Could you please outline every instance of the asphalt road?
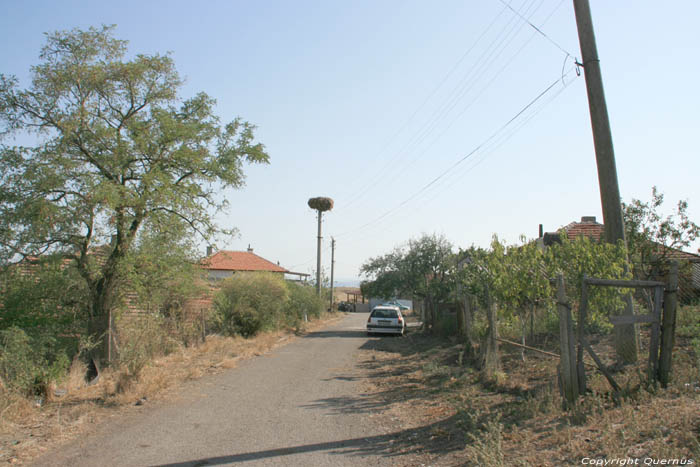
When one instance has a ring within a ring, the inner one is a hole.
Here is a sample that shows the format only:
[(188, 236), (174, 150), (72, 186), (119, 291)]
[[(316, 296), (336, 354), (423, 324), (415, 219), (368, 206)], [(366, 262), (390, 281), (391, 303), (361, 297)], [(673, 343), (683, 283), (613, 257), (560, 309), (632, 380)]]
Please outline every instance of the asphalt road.
[(266, 355), (241, 362), (238, 367), (185, 385), (175, 401), (144, 408), (142, 412), (125, 416), (102, 424), (96, 432), (39, 459), (34, 465), (107, 466), (138, 466), (155, 465), (178, 466), (227, 465), (322, 466), (375, 466), (392, 465), (396, 460), (391, 457), (391, 436), (373, 423), (368, 409), (362, 405), (361, 374), (357, 367), (358, 350), (368, 339), (364, 331), (367, 314), (358, 312), (327, 328), (296, 340)]

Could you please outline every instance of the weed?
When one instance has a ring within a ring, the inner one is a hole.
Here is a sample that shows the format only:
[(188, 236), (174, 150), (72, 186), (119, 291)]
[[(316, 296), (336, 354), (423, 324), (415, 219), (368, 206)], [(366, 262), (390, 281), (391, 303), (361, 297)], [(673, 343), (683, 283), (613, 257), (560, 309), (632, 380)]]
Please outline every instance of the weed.
[(506, 465), (503, 447), (503, 439), (502, 435), (503, 425), (497, 420), (489, 420), (478, 433), (469, 433), (469, 442), (465, 450), (467, 457), (471, 464), (486, 467), (501, 467)]

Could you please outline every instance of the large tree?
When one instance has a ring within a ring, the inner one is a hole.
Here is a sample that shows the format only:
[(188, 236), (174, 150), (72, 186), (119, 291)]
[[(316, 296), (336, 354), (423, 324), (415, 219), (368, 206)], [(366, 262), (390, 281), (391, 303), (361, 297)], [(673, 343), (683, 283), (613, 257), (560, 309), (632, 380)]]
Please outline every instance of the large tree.
[[(114, 25), (97, 28), (49, 33), (38, 64), (31, 68), (32, 79), (29, 88), (20, 90), (17, 78), (0, 74), (0, 180), (0, 260), (4, 263), (47, 253), (57, 253), (73, 260), (89, 291), (90, 334), (104, 342), (107, 319), (118, 298), (120, 264), (127, 257), (144, 225), (155, 231), (186, 228), (208, 238), (219, 232), (212, 216), (227, 205), (216, 192), (229, 187), (238, 188), (244, 183), (243, 162), (268, 163), (263, 145), (254, 142), (253, 126), (237, 118), (223, 125), (214, 112), (215, 100), (203, 93), (184, 100), (177, 96), (182, 82), (169, 55), (127, 55), (127, 42), (113, 37)], [(16, 145), (16, 141), (34, 141), (31, 145)]]
[(442, 235), (424, 235), (419, 238), (410, 240), (406, 246), (394, 249), (391, 253), (370, 259), (361, 266), (361, 274), (371, 280), (363, 284), (363, 293), (388, 298), (405, 294), (424, 300), (426, 308), (426, 324), (429, 331), (436, 322), (439, 305), (447, 301), (451, 292), (454, 288), (454, 271), (456, 257), (453, 252), (453, 245)]

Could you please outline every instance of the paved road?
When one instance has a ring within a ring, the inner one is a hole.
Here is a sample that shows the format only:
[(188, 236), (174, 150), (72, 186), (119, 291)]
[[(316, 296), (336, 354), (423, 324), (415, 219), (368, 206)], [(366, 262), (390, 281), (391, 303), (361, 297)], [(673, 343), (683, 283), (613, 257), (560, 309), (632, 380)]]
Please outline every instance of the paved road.
[(144, 465), (197, 466), (210, 465), (339, 466), (392, 465), (390, 454), (391, 437), (371, 423), (367, 408), (363, 404), (356, 364), (359, 348), (368, 340), (363, 330), (368, 314), (358, 313), (348, 317), (326, 329), (296, 340), (266, 355), (242, 362), (237, 368), (187, 384), (176, 402), (145, 408), (143, 413), (133, 414), (114, 422), (105, 423), (97, 432), (38, 460), (36, 465), (105, 466), (140, 466)]

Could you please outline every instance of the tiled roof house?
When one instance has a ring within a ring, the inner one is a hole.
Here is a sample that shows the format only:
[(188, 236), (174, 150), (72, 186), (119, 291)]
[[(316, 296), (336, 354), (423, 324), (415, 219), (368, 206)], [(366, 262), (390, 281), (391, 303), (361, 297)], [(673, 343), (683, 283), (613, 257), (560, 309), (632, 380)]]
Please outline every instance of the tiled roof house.
[(291, 274), (301, 276), (307, 276), (307, 274), (297, 273), (292, 272), (254, 253), (252, 248), (249, 247), (247, 251), (219, 251), (215, 253), (208, 252), (208, 256), (202, 262), (202, 267), (208, 271), (208, 277), (211, 279), (221, 279), (232, 276), (233, 274), (241, 272), (268, 272), (282, 275)]
[[(700, 255), (683, 251), (681, 250), (668, 248), (665, 252), (666, 258), (678, 260), (688, 265), (687, 271), (681, 275), (681, 288), (687, 293), (700, 294)], [(578, 237), (585, 236), (598, 241), (604, 236), (604, 224), (598, 223), (595, 216), (583, 216), (580, 222), (572, 222), (562, 228), (566, 233), (569, 240), (573, 240)], [(543, 242), (545, 246), (560, 241), (558, 232), (553, 233), (548, 232), (543, 234)], [(665, 247), (659, 245), (660, 252)]]

